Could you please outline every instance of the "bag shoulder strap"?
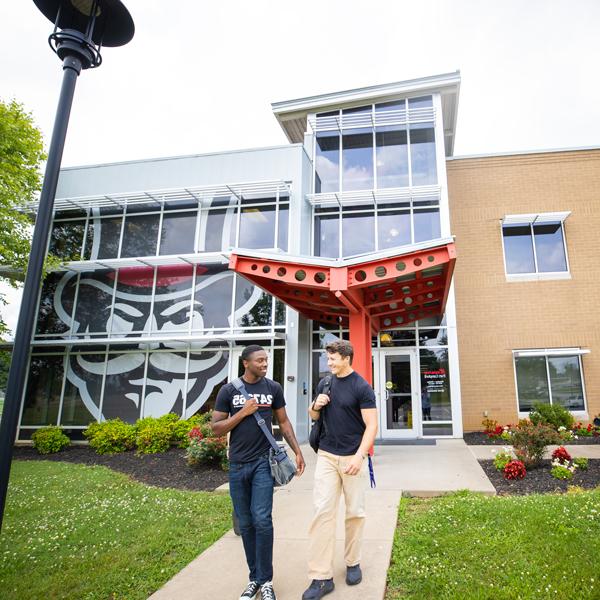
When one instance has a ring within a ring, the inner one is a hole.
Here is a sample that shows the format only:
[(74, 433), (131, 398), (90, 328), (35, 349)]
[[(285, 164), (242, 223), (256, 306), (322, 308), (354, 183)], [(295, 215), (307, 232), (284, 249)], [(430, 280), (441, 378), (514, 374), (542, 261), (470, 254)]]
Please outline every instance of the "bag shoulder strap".
[[(257, 410), (253, 415), (263, 433), (277, 454), (282, 450), (267, 426), (265, 420), (259, 414)], [(241, 393), (246, 400), (251, 399), (246, 389), (241, 377), (232, 381), (232, 384), (236, 390)]]

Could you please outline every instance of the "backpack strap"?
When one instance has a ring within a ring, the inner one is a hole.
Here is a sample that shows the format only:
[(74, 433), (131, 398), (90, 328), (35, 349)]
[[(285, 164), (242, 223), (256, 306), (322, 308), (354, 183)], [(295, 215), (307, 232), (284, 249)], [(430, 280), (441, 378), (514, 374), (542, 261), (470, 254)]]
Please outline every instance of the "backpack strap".
[[(274, 450), (276, 455), (283, 451), (282, 449), (278, 444), (271, 432), (267, 426), (265, 420), (259, 414), (257, 410), (253, 415), (255, 418), (260, 428)], [(247, 401), (251, 399), (246, 389), (242, 378), (240, 377), (231, 382), (234, 387), (245, 399)], [(269, 387), (268, 382), (267, 385)]]

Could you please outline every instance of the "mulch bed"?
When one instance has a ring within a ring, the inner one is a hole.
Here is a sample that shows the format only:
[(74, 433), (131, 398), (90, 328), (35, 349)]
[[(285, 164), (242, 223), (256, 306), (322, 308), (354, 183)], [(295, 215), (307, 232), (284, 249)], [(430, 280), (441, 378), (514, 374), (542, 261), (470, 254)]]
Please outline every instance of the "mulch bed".
[[(472, 432), (470, 433), (464, 433), (463, 437), (466, 444), (469, 445), (491, 445), (508, 446), (511, 444), (501, 439), (491, 439), (483, 432)], [(594, 437), (593, 436), (587, 437), (580, 436), (577, 440), (572, 440), (563, 442), (563, 445), (593, 445), (600, 444), (600, 436)]]
[(98, 455), (90, 447), (81, 447), (69, 447), (59, 453), (47, 455), (40, 455), (33, 447), (18, 447), (14, 448), (13, 458), (19, 460), (45, 460), (69, 462), (91, 466), (101, 465), (123, 473), (144, 484), (165, 488), (171, 488), (196, 491), (211, 491), (228, 481), (228, 474), (220, 469), (202, 465), (195, 467), (188, 467), (185, 458), (185, 449), (173, 448), (164, 453), (145, 455), (138, 455), (133, 451), (109, 455)]
[(589, 459), (589, 467), (586, 471), (577, 468), (571, 481), (554, 479), (550, 473), (551, 460), (544, 460), (538, 468), (528, 470), (524, 480), (506, 480), (502, 473), (495, 468), (492, 460), (480, 460), (479, 462), (488, 477), (496, 489), (498, 495), (525, 495), (535, 493), (565, 493), (569, 486), (578, 486), (586, 489), (590, 489), (600, 486), (600, 459)]

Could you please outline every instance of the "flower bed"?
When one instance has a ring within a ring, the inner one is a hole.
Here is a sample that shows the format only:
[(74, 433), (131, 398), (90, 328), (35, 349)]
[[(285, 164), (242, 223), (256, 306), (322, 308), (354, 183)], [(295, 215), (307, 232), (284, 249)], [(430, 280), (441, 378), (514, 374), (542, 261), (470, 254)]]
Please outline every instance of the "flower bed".
[(523, 495), (535, 493), (563, 493), (574, 487), (592, 489), (600, 486), (600, 459), (590, 459), (586, 470), (578, 468), (574, 470), (572, 479), (568, 480), (557, 479), (551, 475), (552, 460), (543, 460), (539, 467), (527, 470), (526, 476), (522, 479), (506, 479), (503, 473), (496, 468), (493, 460), (479, 460), (480, 464), (499, 495)]

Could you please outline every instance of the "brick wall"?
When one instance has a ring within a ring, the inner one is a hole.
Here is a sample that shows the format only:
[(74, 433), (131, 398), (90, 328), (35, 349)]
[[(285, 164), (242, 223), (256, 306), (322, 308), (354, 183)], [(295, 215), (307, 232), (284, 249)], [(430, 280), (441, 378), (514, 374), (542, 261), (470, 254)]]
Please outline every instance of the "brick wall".
[[(451, 227), (456, 240), (457, 258), (454, 279), (455, 285), (464, 431), (480, 430), (484, 410), (501, 423), (516, 422), (517, 406), (512, 355), (511, 350), (521, 348), (576, 347), (588, 348), (592, 352), (582, 357), (588, 410), (590, 418), (600, 413), (600, 315), (597, 305), (600, 298), (600, 149), (460, 159), (447, 161)], [(572, 211), (564, 224), (571, 279), (549, 281), (507, 282), (504, 269), (500, 221), (505, 214)]]

